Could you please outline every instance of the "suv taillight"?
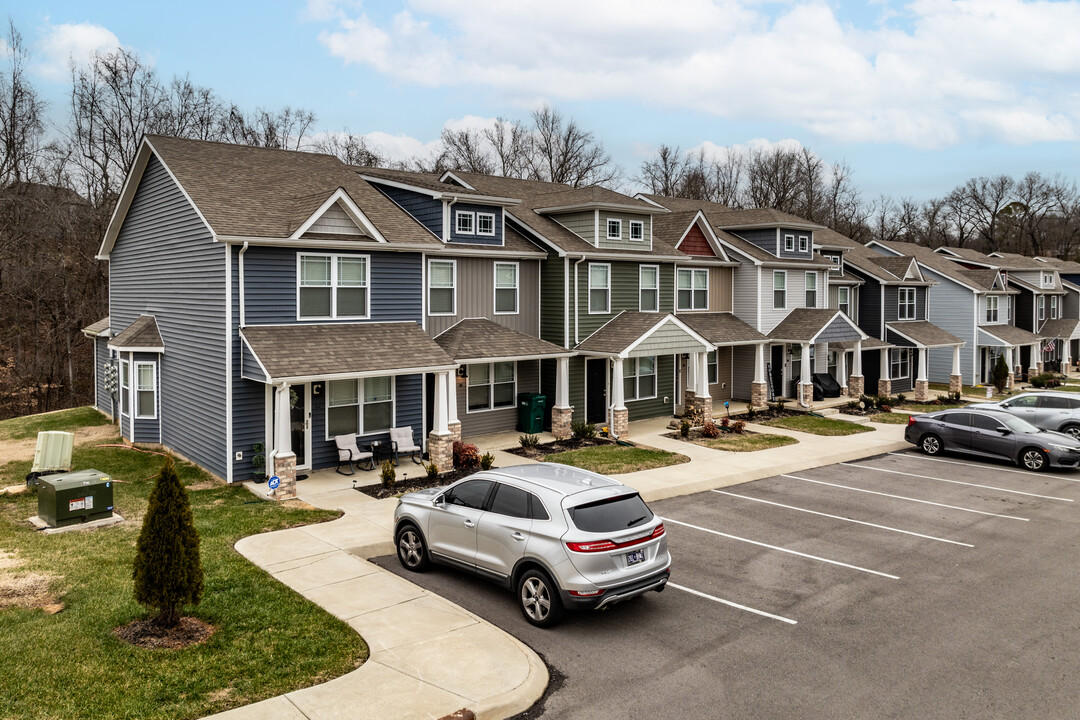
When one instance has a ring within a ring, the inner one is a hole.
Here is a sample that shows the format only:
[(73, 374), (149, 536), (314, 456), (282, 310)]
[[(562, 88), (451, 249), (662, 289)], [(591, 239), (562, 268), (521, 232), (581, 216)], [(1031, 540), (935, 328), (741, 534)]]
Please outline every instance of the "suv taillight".
[(915, 417), (911, 415), (909, 415), (909, 420), (908, 418), (907, 426), (911, 426), (915, 424)]
[(584, 553), (601, 552), (619, 549), (647, 542), (663, 536), (666, 532), (663, 523), (659, 523), (650, 535), (621, 543), (617, 543), (610, 540), (606, 540), (586, 542), (567, 542), (566, 545), (571, 551)]

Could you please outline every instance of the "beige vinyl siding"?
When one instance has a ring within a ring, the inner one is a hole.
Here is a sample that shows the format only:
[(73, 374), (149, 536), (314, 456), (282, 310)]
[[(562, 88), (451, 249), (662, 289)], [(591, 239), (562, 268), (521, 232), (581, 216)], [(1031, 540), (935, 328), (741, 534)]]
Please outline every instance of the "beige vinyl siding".
[[(538, 337), (540, 333), (540, 323), (537, 305), (540, 288), (540, 262), (535, 260), (517, 260), (518, 269), (518, 314), (494, 314), (494, 264), (500, 260), (488, 258), (449, 258), (428, 256), (428, 260), (454, 259), (456, 264), (455, 303), (456, 315), (427, 315), (428, 334), (435, 337), (463, 319), (484, 317), (504, 326)], [(558, 302), (558, 310), (562, 309), (561, 298)]]
[(714, 402), (714, 414), (723, 415), (723, 402), (732, 399), (732, 364), (733, 348), (729, 347), (717, 348), (717, 383), (709, 385), (710, 395)]
[(311, 226), (307, 232), (314, 233), (328, 233), (354, 235), (360, 235), (364, 234), (339, 204), (335, 203)]
[(584, 211), (586, 212), (569, 213), (557, 215), (553, 215), (552, 218), (588, 242), (595, 245), (595, 211)]
[[(752, 346), (738, 346), (731, 349), (733, 368), (733, 375), (731, 393), (734, 399), (749, 401), (751, 396), (751, 384), (753, 380), (756, 348)], [(771, 354), (770, 346), (765, 347), (765, 360), (767, 364), (770, 360)], [(770, 381), (766, 377), (766, 382)]]
[(733, 268), (727, 267), (715, 267), (710, 269), (709, 278), (709, 312), (732, 312)]
[[(651, 250), (651, 216), (640, 214), (612, 212), (600, 210), (599, 215), (599, 238), (598, 247), (608, 249)], [(621, 220), (621, 238), (617, 240), (607, 238), (607, 219)], [(644, 234), (642, 241), (630, 240), (630, 221), (641, 221), (644, 225)]]

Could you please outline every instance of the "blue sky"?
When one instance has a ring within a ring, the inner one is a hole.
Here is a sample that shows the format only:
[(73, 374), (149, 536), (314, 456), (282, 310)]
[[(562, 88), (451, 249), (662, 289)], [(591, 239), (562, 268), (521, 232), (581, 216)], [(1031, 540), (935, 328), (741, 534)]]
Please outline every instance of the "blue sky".
[(798, 141), (828, 161), (847, 160), (865, 197), (884, 194), (921, 200), (939, 195), (971, 176), (1034, 170), (1080, 179), (1080, 3), (1007, 0), (879, 0), (864, 3), (749, 0), (589, 0), (488, 0), (373, 2), (318, 0), (250, 4), (192, 1), (175, 4), (41, 0), (6, 9), (34, 53), (34, 80), (61, 122), (66, 104), (68, 57), (81, 63), (90, 50), (124, 45), (153, 62), (163, 77), (184, 74), (244, 107), (294, 105), (315, 111), (320, 131), (360, 131), (392, 156), (429, 151), (444, 125), (477, 125), (496, 117), (525, 118), (533, 107), (547, 101), (594, 131), (629, 176), (660, 142), (690, 148)]

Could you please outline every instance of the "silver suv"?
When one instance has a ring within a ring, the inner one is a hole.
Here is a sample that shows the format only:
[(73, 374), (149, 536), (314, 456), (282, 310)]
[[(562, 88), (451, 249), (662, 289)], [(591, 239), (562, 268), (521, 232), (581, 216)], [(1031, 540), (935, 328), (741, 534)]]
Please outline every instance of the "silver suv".
[(664, 524), (653, 514), (635, 490), (603, 475), (563, 465), (543, 463), (505, 468), (477, 473), (452, 485), (402, 495), (395, 512), (395, 542), (399, 560), (406, 569), (419, 572), (434, 562), (463, 569), (495, 580), (515, 591), (522, 613), (531, 624), (544, 628), (557, 624), (565, 609), (597, 609), (652, 591), (663, 591), (671, 569)]
[(1040, 429), (1061, 432), (1080, 439), (1080, 394), (1056, 391), (1042, 391), (1021, 393), (1000, 402), (990, 403), (976, 403), (966, 407), (973, 408), (1003, 410), (1032, 424)]

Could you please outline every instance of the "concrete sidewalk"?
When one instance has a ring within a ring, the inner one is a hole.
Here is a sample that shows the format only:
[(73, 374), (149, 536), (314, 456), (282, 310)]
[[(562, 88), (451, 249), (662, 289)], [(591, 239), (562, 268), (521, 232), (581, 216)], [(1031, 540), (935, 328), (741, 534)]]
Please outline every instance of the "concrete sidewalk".
[[(332, 472), (320, 472), (297, 484), (299, 498), (316, 507), (341, 509), (345, 514), (336, 521), (247, 537), (236, 544), (237, 551), (282, 582), (350, 624), (367, 641), (372, 655), (360, 668), (334, 680), (213, 716), (229, 720), (331, 720), (339, 718), (439, 718), (467, 706), (480, 718), (505, 718), (527, 709), (542, 695), (549, 677), (540, 657), (521, 642), (471, 613), (376, 566), (364, 559), (394, 553), (392, 536), (395, 499), (376, 500), (353, 489), (352, 480)], [(619, 480), (637, 489), (647, 501), (689, 494), (905, 448), (903, 426), (868, 423), (876, 432), (840, 437), (824, 437), (778, 428), (750, 425), (750, 430), (795, 436), (799, 444), (749, 453), (718, 451), (669, 437), (668, 417), (632, 422), (631, 439), (636, 443), (688, 455), (689, 463), (617, 476)], [(497, 467), (532, 462), (502, 451), (517, 445), (518, 432), (475, 438), (482, 451), (493, 451)], [(248, 484), (254, 494), (265, 495), (265, 486)], [(357, 480), (374, 480), (361, 474)]]

